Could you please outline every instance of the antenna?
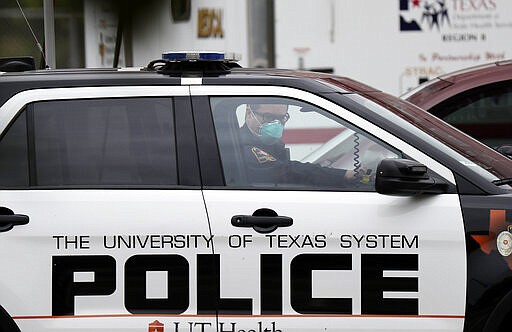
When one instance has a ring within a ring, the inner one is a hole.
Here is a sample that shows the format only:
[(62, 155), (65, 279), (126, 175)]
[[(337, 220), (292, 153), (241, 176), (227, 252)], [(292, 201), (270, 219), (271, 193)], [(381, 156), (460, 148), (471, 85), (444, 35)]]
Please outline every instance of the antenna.
[(20, 4), (18, 0), (16, 0), (16, 1), (21, 12), (23, 16), (32, 35), (36, 42), (36, 45), (40, 51), (45, 64), (46, 64), (46, 60), (45, 56), (44, 51), (35, 34)]

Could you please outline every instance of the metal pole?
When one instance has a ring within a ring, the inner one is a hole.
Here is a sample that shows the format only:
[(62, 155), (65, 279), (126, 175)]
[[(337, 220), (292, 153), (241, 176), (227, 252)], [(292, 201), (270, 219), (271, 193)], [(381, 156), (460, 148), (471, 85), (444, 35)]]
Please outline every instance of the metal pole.
[(275, 55), (275, 17), (274, 4), (274, 0), (267, 0), (266, 6), (267, 14), (267, 46), (268, 52), (267, 56), (268, 64), (268, 68), (272, 68), (276, 66)]
[(44, 35), (45, 55), (46, 65), (52, 68), (56, 68), (55, 45), (55, 30), (54, 7), (54, 0), (43, 0), (44, 27)]
[(113, 68), (117, 68), (118, 67), (120, 54), (121, 46), (123, 39), (124, 18), (125, 14), (121, 3), (119, 3), (118, 6), (118, 21), (116, 37), (115, 51), (114, 55), (113, 64)]

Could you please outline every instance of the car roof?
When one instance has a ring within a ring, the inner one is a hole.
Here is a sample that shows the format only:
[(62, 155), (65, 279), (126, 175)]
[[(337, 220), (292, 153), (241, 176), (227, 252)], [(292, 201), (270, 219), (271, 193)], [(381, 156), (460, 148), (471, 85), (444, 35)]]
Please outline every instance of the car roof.
[(454, 83), (461, 82), (474, 79), (479, 79), (483, 80), (487, 79), (492, 80), (496, 77), (504, 73), (512, 73), (512, 58), (511, 60), (507, 60), (484, 64), (458, 70), (450, 73), (444, 74), (439, 76), (439, 78)]
[[(187, 71), (180, 77), (161, 74), (156, 71), (140, 67), (138, 68), (85, 69), (38, 70), (21, 72), (0, 73), (0, 105), (14, 95), (22, 91), (31, 89), (69, 87), (133, 85), (182, 85), (181, 77), (187, 77)], [(331, 92), (344, 93), (352, 93), (375, 92), (379, 90), (349, 78), (324, 73), (282, 69), (240, 68), (232, 68), (230, 72), (218, 75), (202, 75), (202, 85), (272, 85), (292, 87), (307, 90), (314, 93), (327, 93)]]
[(480, 86), (495, 83), (512, 80), (512, 60), (506, 60), (472, 67), (441, 75), (419, 86), (415, 89), (403, 95), (402, 98), (426, 110), (428, 110), (436, 105), (449, 98), (460, 93), (474, 88)]
[[(406, 135), (408, 141), (412, 141), (416, 139), (413, 133), (408, 134), (382, 113), (360, 105), (354, 106), (354, 100), (346, 95), (358, 94), (363, 95), (365, 99), (387, 109), (398, 116), (418, 126), (418, 120), (429, 114), (409, 103), (352, 79), (325, 73), (280, 69), (231, 68), (222, 74), (203, 73), (201, 80), (201, 85), (250, 86), (276, 86), (296, 88), (315, 94), (321, 95), (326, 98), (341, 105), (352, 105), (351, 110), (356, 114), (382, 127), (388, 128), (390, 132), (398, 136)], [(163, 86), (197, 84), (197, 80), (190, 80), (191, 77), (198, 78), (197, 73), (185, 72), (175, 75), (165, 74), (143, 68), (124, 68), (120, 69), (82, 69), (60, 70), (41, 70), (12, 73), (0, 73), (0, 107), (12, 96), (22, 91), (34, 89), (85, 87), (126, 86)], [(489, 190), (497, 190), (495, 186), (484, 181), (483, 186), (487, 186)], [(420, 141), (416, 142), (428, 150), (431, 146)], [(454, 165), (459, 169), (459, 162)], [(430, 125), (430, 120), (424, 122)]]

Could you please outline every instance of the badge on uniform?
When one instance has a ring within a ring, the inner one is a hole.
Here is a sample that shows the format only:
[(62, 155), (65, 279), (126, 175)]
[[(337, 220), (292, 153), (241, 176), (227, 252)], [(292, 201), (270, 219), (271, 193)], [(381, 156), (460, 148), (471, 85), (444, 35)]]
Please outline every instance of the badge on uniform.
[(257, 159), (259, 163), (271, 162), (276, 161), (276, 158), (271, 155), (268, 153), (256, 147), (252, 147), (251, 150), (251, 151)]
[(499, 252), (502, 256), (509, 256), (512, 252), (512, 235), (511, 230), (512, 226), (508, 226), (507, 230), (500, 233), (497, 238), (497, 248)]

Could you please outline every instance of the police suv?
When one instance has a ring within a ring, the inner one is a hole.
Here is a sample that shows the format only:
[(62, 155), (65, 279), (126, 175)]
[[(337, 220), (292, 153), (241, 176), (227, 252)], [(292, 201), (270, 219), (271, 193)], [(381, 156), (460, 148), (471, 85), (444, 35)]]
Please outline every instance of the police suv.
[[(223, 53), (167, 53), (144, 68), (22, 71), (22, 61), (3, 61), (0, 77), (0, 331), (135, 331), (200, 332), (378, 331), (507, 331), (512, 308), (512, 161), (411, 104), (350, 79), (327, 74), (271, 69), (243, 69)], [(278, 104), (280, 113), (271, 110)]]

